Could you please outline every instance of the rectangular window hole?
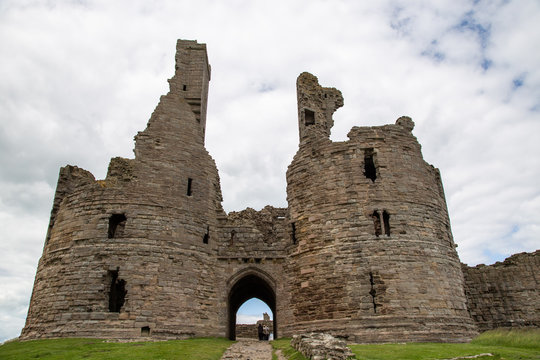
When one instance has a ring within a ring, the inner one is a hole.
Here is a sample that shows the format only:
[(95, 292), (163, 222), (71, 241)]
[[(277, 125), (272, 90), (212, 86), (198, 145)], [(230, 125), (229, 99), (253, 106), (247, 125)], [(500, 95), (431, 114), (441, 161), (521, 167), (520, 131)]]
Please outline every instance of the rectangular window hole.
[(370, 149), (365, 149), (364, 152), (364, 173), (365, 177), (371, 179), (373, 183), (377, 178), (376, 171), (376, 169), (374, 159), (374, 151), (371, 147)]
[(188, 178), (187, 191), (187, 196), (192, 196), (192, 184), (193, 180), (192, 178)]
[(206, 232), (203, 237), (203, 242), (204, 244), (208, 244), (209, 242), (209, 226), (207, 226)]
[(305, 126), (314, 125), (315, 123), (315, 114), (313, 111), (306, 109), (304, 109), (304, 116)]
[(234, 241), (236, 233), (236, 230), (233, 229), (230, 234), (230, 239), (229, 244), (230, 246), (234, 245)]
[(383, 219), (385, 234), (386, 236), (390, 236), (390, 226), (389, 221), (390, 215), (385, 209), (383, 212)]
[(144, 326), (142, 327), (141, 328), (141, 336), (149, 336), (150, 334), (150, 327), (148, 326)]
[(110, 216), (109, 221), (108, 234), (108, 238), (122, 237), (123, 233), (127, 219), (125, 215), (126, 214), (114, 214)]

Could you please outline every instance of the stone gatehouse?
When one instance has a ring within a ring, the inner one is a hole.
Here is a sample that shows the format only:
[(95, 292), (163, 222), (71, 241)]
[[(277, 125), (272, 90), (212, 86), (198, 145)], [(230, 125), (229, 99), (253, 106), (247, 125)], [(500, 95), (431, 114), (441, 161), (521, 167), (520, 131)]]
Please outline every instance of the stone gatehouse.
[[(21, 339), (61, 337), (139, 338), (168, 339), (201, 336), (224, 336), (235, 338), (236, 311), (246, 300), (255, 297), (265, 302), (273, 312), (273, 335), (279, 337), (306, 331), (324, 331), (358, 342), (407, 341), (465, 341), (475, 334), (486, 300), (475, 288), (475, 279), (482, 277), (471, 270), (466, 285), (470, 299), (466, 297), (463, 273), (452, 236), (440, 172), (423, 160), (419, 143), (413, 135), (414, 122), (408, 117), (400, 117), (394, 124), (372, 127), (353, 127), (346, 142), (333, 142), (329, 139), (333, 113), (344, 104), (340, 90), (320, 86), (316, 77), (304, 72), (297, 79), (299, 148), (287, 172), (287, 207), (224, 213), (218, 171), (204, 145), (208, 88), (211, 75), (205, 44), (180, 39), (177, 44), (175, 75), (169, 80), (170, 92), (161, 98), (144, 131), (135, 135), (135, 159), (112, 158), (105, 180), (96, 180), (90, 172), (72, 165), (61, 168), (43, 253), (39, 263), (26, 324)], [(529, 281), (529, 299), (538, 310), (538, 283)], [(537, 271), (539, 260), (536, 252), (523, 271)], [(468, 301), (475, 301), (475, 317), (470, 316)], [(538, 311), (528, 323), (538, 325)]]

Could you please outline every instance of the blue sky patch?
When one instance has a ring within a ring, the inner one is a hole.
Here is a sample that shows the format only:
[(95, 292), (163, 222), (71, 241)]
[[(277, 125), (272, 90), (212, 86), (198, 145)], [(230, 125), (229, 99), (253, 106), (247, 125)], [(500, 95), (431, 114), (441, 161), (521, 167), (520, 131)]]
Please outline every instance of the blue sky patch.
[(462, 18), (459, 25), (455, 26), (455, 29), (462, 32), (469, 31), (476, 33), (480, 41), (480, 45), (482, 49), (486, 49), (491, 33), (491, 24), (484, 25), (477, 22), (474, 16), (474, 11), (468, 11)]
[(487, 70), (492, 66), (493, 62), (490, 60), (486, 58), (483, 58), (481, 64), (481, 68), (482, 66), (483, 70)]
[(523, 74), (517, 77), (512, 80), (512, 84), (513, 90), (515, 90), (523, 86), (525, 79), (525, 75)]
[(430, 44), (426, 50), (422, 51), (421, 55), (430, 58), (436, 62), (440, 62), (444, 61), (446, 57), (444, 53), (438, 50), (438, 42), (436, 39), (432, 40)]

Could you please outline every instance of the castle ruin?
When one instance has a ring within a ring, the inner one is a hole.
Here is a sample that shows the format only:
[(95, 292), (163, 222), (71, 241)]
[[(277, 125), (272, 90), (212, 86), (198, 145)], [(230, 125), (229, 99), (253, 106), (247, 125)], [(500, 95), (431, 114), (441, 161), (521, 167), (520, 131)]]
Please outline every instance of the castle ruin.
[[(460, 264), (452, 234), (439, 170), (423, 161), (420, 145), (412, 133), (415, 124), (409, 117), (401, 117), (392, 125), (353, 128), (344, 142), (331, 142), (332, 114), (344, 104), (340, 90), (320, 86), (316, 77), (304, 72), (297, 79), (299, 148), (287, 172), (287, 207), (224, 213), (217, 165), (204, 147), (208, 87), (211, 74), (205, 44), (180, 39), (177, 44), (175, 75), (169, 80), (170, 92), (162, 96), (145, 129), (135, 136), (135, 159), (112, 158), (105, 180), (96, 180), (90, 172), (71, 165), (61, 168), (42, 257), (38, 266), (27, 319), (20, 338), (90, 337), (124, 339), (171, 339), (205, 336), (235, 337), (236, 311), (247, 300), (256, 296), (272, 309), (274, 337), (290, 336), (302, 332), (328, 332), (355, 342), (429, 341), (466, 341), (480, 330), (496, 326), (539, 325), (538, 273), (540, 253), (516, 256), (512, 275), (524, 280), (511, 289), (500, 284), (509, 279), (503, 269), (471, 268)], [(505, 304), (508, 293), (517, 294), (514, 304)], [(530, 312), (519, 312), (525, 301)], [(493, 298), (501, 305), (492, 309)]]

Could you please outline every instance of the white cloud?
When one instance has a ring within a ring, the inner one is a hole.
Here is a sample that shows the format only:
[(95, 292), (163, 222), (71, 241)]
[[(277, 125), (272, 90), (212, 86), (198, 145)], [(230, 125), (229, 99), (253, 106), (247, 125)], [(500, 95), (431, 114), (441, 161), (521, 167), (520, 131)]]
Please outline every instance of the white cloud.
[(414, 132), (422, 145), (425, 159), (441, 170), (456, 242), (461, 259), (470, 264), (500, 260), (514, 252), (533, 250), (540, 247), (540, 157), (540, 144), (535, 137), (540, 131), (540, 51), (536, 45), (540, 40), (536, 25), (540, 12), (538, 1), (393, 1), (371, 2), (347, 1), (199, 2), (177, 1), (54, 1), (4, 1), (0, 3), (0, 59), (0, 200), (2, 284), (7, 288), (0, 300), (0, 319), (5, 326), (0, 339), (16, 336), (21, 328), (38, 258), (42, 248), (59, 167), (69, 163), (88, 169), (98, 178), (104, 178), (109, 158), (116, 156), (132, 157), (133, 135), (143, 129), (160, 96), (168, 91), (166, 79), (172, 76), (176, 38), (196, 39), (207, 44), (212, 71), (206, 144), (220, 171), (225, 207), (228, 211), (267, 205), (285, 206), (285, 170), (297, 148), (295, 79), (300, 72), (309, 71), (318, 76), (321, 84), (342, 90), (346, 105), (336, 113), (332, 139), (343, 140), (352, 126), (390, 124), (401, 115), (410, 115), (416, 123)]
[(258, 320), (262, 320), (262, 316), (252, 315), (238, 314), (237, 317), (237, 324), (256, 324)]

